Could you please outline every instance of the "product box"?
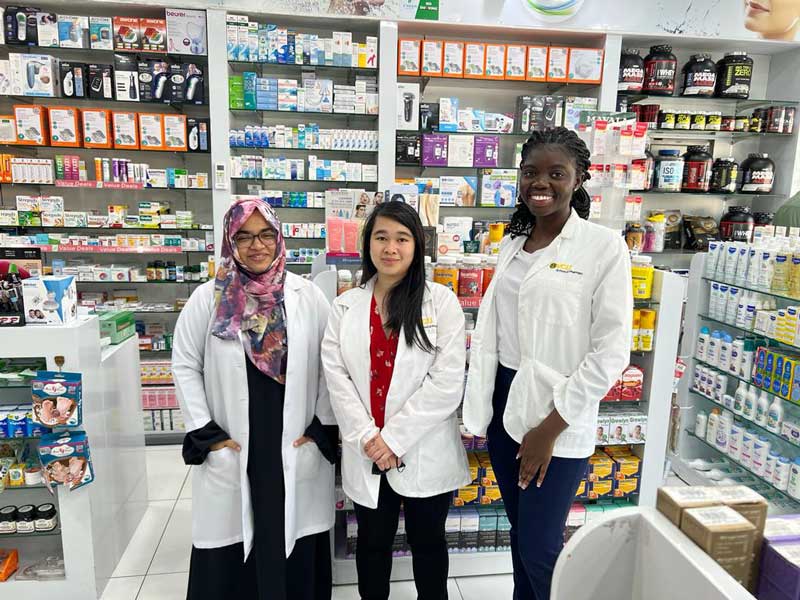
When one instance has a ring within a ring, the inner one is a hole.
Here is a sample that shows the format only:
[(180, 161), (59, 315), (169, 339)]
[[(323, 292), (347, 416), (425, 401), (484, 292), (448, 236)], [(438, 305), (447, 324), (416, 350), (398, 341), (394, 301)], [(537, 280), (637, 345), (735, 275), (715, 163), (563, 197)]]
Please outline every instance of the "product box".
[(486, 44), (477, 42), (465, 42), (465, 54), (464, 77), (474, 79), (481, 79), (485, 78)]
[(92, 99), (105, 100), (114, 100), (114, 73), (113, 66), (109, 64), (88, 64), (88, 84), (87, 89), (88, 97)]
[(86, 16), (81, 16), (63, 15), (59, 14), (57, 23), (59, 42), (59, 46), (63, 48), (89, 48), (89, 18)]
[(526, 72), (525, 79), (529, 81), (537, 81), (542, 82), (547, 81), (547, 75), (549, 48), (545, 46), (527, 46)]
[(14, 114), (10, 115), (0, 115), (0, 143), (5, 144), (16, 144), (17, 142), (16, 124)]
[(138, 78), (138, 91), (139, 101), (144, 102), (168, 102), (171, 100), (170, 69), (170, 64), (165, 61), (158, 59), (151, 60), (142, 60), (137, 63)]
[(181, 74), (183, 81), (182, 83), (177, 74), (172, 73), (171, 82), (174, 88), (181, 86), (179, 95), (177, 89), (173, 89), (173, 98), (180, 97), (182, 102), (192, 104), (201, 105), (205, 103), (205, 83), (204, 72), (201, 65), (193, 63), (185, 63), (180, 66), (182, 70)]
[(47, 428), (64, 427), (78, 427), (82, 425), (82, 375), (78, 373), (73, 373), (46, 371), (38, 371), (31, 381), (32, 399), (32, 421)]
[(765, 544), (761, 577), (758, 583), (758, 598), (766, 600), (787, 600), (798, 597), (800, 593), (800, 543), (796, 540)]
[[(18, 95), (45, 97), (57, 97), (60, 93), (60, 88), (58, 76), (58, 62), (53, 56), (34, 54), (11, 54), (9, 58), (12, 78), (12, 90)], [(21, 83), (20, 90), (16, 89), (15, 83)]]
[(480, 502), (480, 486), (476, 485), (469, 485), (454, 491), (453, 505), (459, 507), (473, 505), (478, 505)]
[(506, 46), (504, 76), (505, 80), (526, 80), (526, 55), (527, 49), (526, 45), (510, 44)]
[(463, 78), (464, 74), (465, 48), (465, 42), (461, 41), (457, 41), (445, 40), (443, 44), (443, 65), (442, 74), (444, 77), (457, 78)]
[(419, 105), (419, 120), (420, 130), (424, 132), (436, 132), (439, 128), (439, 103), (420, 103)]
[(499, 146), (500, 138), (497, 136), (474, 135), (473, 166), (477, 168), (488, 168), (497, 167), (499, 155)]
[(43, 276), (38, 278), (30, 278), (23, 280), (23, 294), (28, 324), (66, 324), (77, 320), (77, 294), (74, 276)]
[(589, 112), (596, 111), (598, 102), (597, 98), (568, 96), (565, 99), (563, 126), (569, 129), (577, 131), (580, 124), (580, 116), (583, 111)]
[(86, 98), (88, 91), (88, 69), (86, 64), (80, 63), (62, 61), (59, 65), (59, 70), (61, 82), (61, 95), (66, 98)]
[(590, 482), (594, 482), (602, 480), (610, 480), (614, 478), (616, 474), (616, 466), (614, 461), (605, 453), (598, 451), (589, 457), (588, 465), (587, 478)]
[(517, 184), (518, 169), (487, 169), (482, 172), (480, 199), (481, 206), (502, 207), (512, 207), (516, 206)]
[(164, 139), (164, 150), (183, 152), (187, 151), (187, 135), (186, 116), (178, 114), (165, 114), (163, 117)]
[(561, 47), (551, 46), (548, 51), (547, 72), (547, 82), (568, 82), (568, 70), (570, 49), (566, 47)]
[(507, 48), (506, 44), (500, 44), (486, 43), (484, 74), (487, 79), (501, 80), (505, 78), (505, 71)]
[(136, 334), (134, 313), (130, 311), (112, 311), (101, 314), (99, 318), (100, 330), (100, 334), (101, 338), (109, 338), (112, 345), (116, 345), (133, 336)]
[(452, 97), (454, 98), (440, 98), (439, 107), (439, 132), (458, 132), (458, 124), (459, 102), (458, 98)]
[(397, 83), (397, 118), (396, 125), (398, 130), (410, 130), (415, 131), (419, 129), (419, 111), (420, 85), (417, 83)]
[(0, 273), (7, 273), (13, 264), (22, 279), (41, 276), (42, 268), (41, 250), (38, 248), (15, 248), (0, 248)]
[(91, 49), (96, 50), (113, 50), (113, 27), (111, 17), (93, 16), (89, 16), (90, 44)]
[(588, 483), (588, 487), (587, 496), (589, 500), (594, 500), (613, 497), (614, 483), (614, 479), (607, 479), (605, 480), (601, 480)]
[(703, 507), (716, 506), (720, 504), (719, 496), (716, 492), (715, 488), (699, 486), (665, 486), (658, 489), (656, 508), (677, 526), (681, 527), (684, 513), (687, 509)]
[(613, 482), (613, 498), (625, 498), (636, 495), (640, 492), (640, 477), (629, 477), (622, 479), (615, 479)]
[(600, 84), (602, 80), (604, 51), (603, 49), (586, 48), (571, 48), (569, 54), (569, 59), (568, 82), (573, 83)]
[(443, 72), (444, 48), (444, 42), (441, 40), (426, 40), (422, 40), (422, 52), (421, 75), (426, 76), (437, 77), (442, 76)]
[(460, 535), (461, 527), (461, 515), (460, 511), (450, 510), (447, 515), (445, 523), (445, 537), (449, 553), (457, 553), (459, 550)]
[(39, 445), (39, 455), (43, 469), (43, 476), (47, 485), (66, 485), (71, 491), (87, 485), (93, 481), (94, 474), (88, 438), (84, 431), (66, 431), (46, 434), (41, 437)]
[(498, 514), (495, 508), (482, 506), (477, 509), (479, 522), (478, 529), (478, 535), (477, 550), (480, 552), (493, 552), (496, 550), (497, 540)]
[(575, 498), (579, 500), (584, 500), (589, 499), (589, 483), (586, 479), (582, 479), (579, 483), (575, 494)]
[(421, 166), (447, 166), (448, 142), (448, 136), (443, 134), (424, 134), (422, 137), (422, 153)]
[(24, 145), (36, 145), (43, 146), (49, 143), (48, 134), (49, 129), (46, 120), (47, 108), (35, 105), (13, 105), (13, 110), (17, 135), (17, 143)]
[(413, 76), (420, 75), (421, 69), (420, 63), (421, 51), (421, 40), (417, 39), (400, 39), (398, 42), (398, 62), (397, 75), (411, 75)]
[(111, 114), (113, 137), (113, 144), (115, 149), (139, 149), (139, 130), (137, 113), (133, 112), (113, 111)]
[(142, 49), (141, 41), (140, 20), (134, 17), (127, 17), (115, 16), (113, 19), (114, 49), (118, 51), (138, 51)]
[(472, 207), (476, 207), (478, 177), (472, 176), (461, 177), (457, 176), (441, 176), (439, 181), (440, 201), (440, 206)]
[(79, 110), (73, 107), (59, 107), (53, 106), (48, 109), (49, 129), (49, 133), (52, 146), (69, 147), (81, 147), (80, 113)]
[(507, 552), (511, 550), (511, 525), (505, 510), (498, 510), (497, 539), (496, 552)]
[(189, 117), (187, 120), (187, 147), (190, 152), (209, 152), (210, 134), (210, 118), (195, 118)]
[(207, 40), (206, 11), (202, 10), (174, 9), (166, 8), (165, 12), (167, 35), (167, 52), (174, 54), (185, 54), (199, 56), (205, 56), (207, 52)]
[(81, 111), (81, 115), (83, 126), (83, 145), (88, 148), (111, 148), (112, 146), (110, 110), (101, 109), (85, 109)]
[(60, 47), (59, 38), (58, 17), (55, 13), (43, 12), (39, 12), (35, 15), (37, 31), (37, 45), (40, 47)]
[(135, 56), (127, 56), (120, 54), (115, 54), (114, 65), (115, 99), (118, 101), (124, 101), (135, 102), (139, 101), (138, 66)]
[(162, 114), (145, 113), (139, 113), (138, 117), (139, 121), (139, 136), (141, 149), (154, 150), (165, 150), (164, 137), (164, 126)]
[(167, 48), (167, 42), (166, 21), (163, 19), (155, 19), (143, 18), (139, 20), (139, 26), (141, 41), (141, 49), (146, 52), (152, 52), (165, 53)]
[(459, 552), (464, 553), (473, 553), (478, 551), (480, 519), (478, 509), (467, 508), (460, 511), (461, 512)]

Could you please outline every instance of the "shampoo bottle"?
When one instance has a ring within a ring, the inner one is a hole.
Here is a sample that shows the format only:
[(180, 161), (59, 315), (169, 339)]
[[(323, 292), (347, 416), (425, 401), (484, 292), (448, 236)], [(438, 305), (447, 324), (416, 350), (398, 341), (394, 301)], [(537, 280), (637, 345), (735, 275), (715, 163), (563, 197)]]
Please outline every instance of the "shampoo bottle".
[(779, 397), (775, 396), (771, 405), (769, 406), (767, 416), (767, 424), (766, 426), (769, 431), (779, 434), (781, 430), (781, 426), (783, 421), (783, 408), (781, 399)]
[(741, 380), (734, 394), (734, 401), (733, 412), (737, 415), (744, 415), (744, 408), (748, 392), (746, 383)]
[(769, 402), (766, 391), (762, 390), (757, 402), (756, 407), (755, 418), (754, 420), (757, 425), (765, 427), (767, 423), (767, 415), (769, 406)]

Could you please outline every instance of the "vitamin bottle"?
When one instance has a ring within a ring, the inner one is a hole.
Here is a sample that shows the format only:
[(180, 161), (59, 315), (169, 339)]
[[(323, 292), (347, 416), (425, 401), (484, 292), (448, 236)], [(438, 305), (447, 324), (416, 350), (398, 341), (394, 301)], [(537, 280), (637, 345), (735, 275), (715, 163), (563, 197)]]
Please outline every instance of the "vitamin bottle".
[(457, 267), (457, 262), (455, 258), (448, 256), (441, 256), (438, 261), (434, 269), (434, 281), (448, 288), (456, 294), (459, 288), (459, 271)]

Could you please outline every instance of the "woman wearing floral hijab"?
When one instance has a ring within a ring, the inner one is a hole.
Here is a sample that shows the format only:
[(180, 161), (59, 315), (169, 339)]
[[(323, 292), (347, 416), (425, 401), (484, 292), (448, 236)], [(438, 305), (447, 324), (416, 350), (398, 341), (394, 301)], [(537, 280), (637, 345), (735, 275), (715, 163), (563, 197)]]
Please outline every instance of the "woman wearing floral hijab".
[(255, 196), (236, 200), (225, 215), (221, 265), (215, 280), (198, 287), (185, 306), (174, 331), (173, 374), (187, 432), (183, 447), (183, 460), (193, 467), (192, 550), (187, 599), (192, 600), (230, 598), (282, 600), (330, 600), (331, 584), (329, 531), (334, 521), (334, 469), (336, 429), (320, 364), (320, 347), (330, 307), (321, 291), (313, 284), (285, 270), (285, 245), (279, 220), (267, 203)]

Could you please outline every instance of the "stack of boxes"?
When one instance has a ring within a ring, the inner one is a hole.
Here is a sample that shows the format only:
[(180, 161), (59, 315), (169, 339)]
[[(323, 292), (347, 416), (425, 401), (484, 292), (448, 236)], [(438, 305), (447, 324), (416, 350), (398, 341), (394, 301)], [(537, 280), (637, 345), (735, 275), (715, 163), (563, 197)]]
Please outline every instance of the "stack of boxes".
[(602, 405), (598, 417), (595, 444), (600, 445), (644, 444), (646, 440), (648, 415), (636, 407), (615, 405), (606, 403)]
[(606, 447), (604, 451), (598, 450), (590, 457), (586, 475), (580, 483), (576, 493), (576, 498), (582, 500), (593, 500), (624, 499), (638, 494), (640, 488), (641, 466), (641, 459), (633, 453), (629, 447)]
[(763, 556), (761, 564), (761, 570), (758, 588), (758, 599), (763, 600), (791, 600), (800, 596), (800, 515), (794, 514), (767, 519), (764, 534)]
[(768, 348), (763, 346), (756, 349), (754, 372), (752, 382), (757, 387), (765, 390), (769, 393), (790, 401), (794, 403), (800, 403), (800, 358), (800, 354), (776, 348)]
[[(488, 452), (482, 451), (480, 452), (471, 452), (467, 454), (469, 467), (472, 479), (470, 484), (455, 491), (453, 502), (455, 507), (476, 506), (484, 506), (503, 503), (497, 481), (489, 456)], [(485, 444), (485, 439), (481, 438), (481, 444)]]

